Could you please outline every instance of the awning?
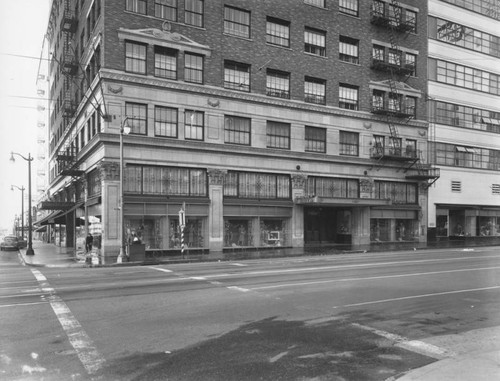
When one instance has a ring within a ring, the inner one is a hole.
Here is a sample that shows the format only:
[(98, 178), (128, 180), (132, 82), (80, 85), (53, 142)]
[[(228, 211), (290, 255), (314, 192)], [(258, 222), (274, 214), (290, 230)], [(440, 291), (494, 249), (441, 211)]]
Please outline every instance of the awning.
[(47, 226), (43, 225), (45, 226), (40, 226), (40, 227), (34, 230), (34, 232), (46, 232), (47, 228)]
[(44, 226), (46, 225), (55, 223), (54, 221), (56, 217), (62, 213), (61, 211), (56, 211), (51, 213), (45, 217), (33, 223), (36, 225)]

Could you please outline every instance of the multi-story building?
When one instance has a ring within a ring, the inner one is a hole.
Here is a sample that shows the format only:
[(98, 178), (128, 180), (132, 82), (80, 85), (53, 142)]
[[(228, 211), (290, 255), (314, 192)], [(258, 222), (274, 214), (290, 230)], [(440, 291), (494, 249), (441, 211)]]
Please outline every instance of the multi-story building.
[[(398, 242), (425, 243), (427, 234), (427, 189), (439, 176), (423, 159), (427, 154), (427, 1), (295, 0), (260, 1), (256, 0), (53, 0), (47, 36), (51, 52), (50, 77), (51, 110), (49, 146), (50, 188), (41, 207), (54, 210), (41, 223), (65, 225), (66, 246), (72, 246), (82, 224), (95, 233), (95, 241), (106, 261), (113, 261), (120, 251), (122, 231), (126, 243), (137, 234), (148, 250), (160, 254), (180, 249), (182, 239), (189, 249), (207, 252), (251, 248), (296, 247), (318, 244), (344, 244), (360, 247)], [(181, 237), (179, 210), (185, 210), (185, 228)]]
[(429, 5), (429, 116), (433, 161), (440, 169), (441, 179), (429, 189), (429, 241), (463, 240), (472, 243), (500, 243), (500, 56), (500, 2), (496, 0), (431, 0)]

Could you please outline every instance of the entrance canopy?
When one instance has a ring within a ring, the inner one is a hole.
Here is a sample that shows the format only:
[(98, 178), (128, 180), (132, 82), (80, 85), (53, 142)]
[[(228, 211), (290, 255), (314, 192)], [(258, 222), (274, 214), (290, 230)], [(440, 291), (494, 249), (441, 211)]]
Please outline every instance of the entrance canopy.
[(387, 200), (380, 199), (346, 198), (334, 198), (314, 196), (304, 196), (302, 197), (296, 197), (294, 201), (297, 205), (324, 206), (354, 206), (384, 206), (391, 205), (391, 201), (387, 199)]

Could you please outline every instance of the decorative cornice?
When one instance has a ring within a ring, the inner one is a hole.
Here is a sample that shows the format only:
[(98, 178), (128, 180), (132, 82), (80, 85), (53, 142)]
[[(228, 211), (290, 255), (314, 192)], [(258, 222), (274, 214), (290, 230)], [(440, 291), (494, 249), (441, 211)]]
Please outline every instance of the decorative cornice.
[[(292, 100), (287, 100), (265, 96), (260, 94), (232, 91), (216, 87), (204, 85), (198, 85), (179, 81), (163, 80), (159, 78), (131, 74), (109, 69), (101, 69), (101, 76), (103, 80), (110, 80), (114, 81), (158, 87), (173, 90), (194, 93), (198, 95), (206, 95), (211, 103), (215, 102), (218, 98), (229, 99), (233, 99), (277, 107), (281, 107), (308, 112), (315, 112), (323, 114), (341, 117), (353, 118), (363, 120), (386, 122), (385, 118), (377, 116), (368, 112), (347, 110), (331, 106), (324, 106)], [(427, 128), (427, 122), (411, 120), (405, 125), (416, 127), (422, 127)]]

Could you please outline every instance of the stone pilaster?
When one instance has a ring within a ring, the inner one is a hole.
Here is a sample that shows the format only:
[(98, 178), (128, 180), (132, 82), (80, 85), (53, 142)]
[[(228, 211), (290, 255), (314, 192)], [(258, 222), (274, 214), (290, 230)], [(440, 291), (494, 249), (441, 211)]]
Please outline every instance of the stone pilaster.
[(223, 210), (223, 187), (224, 177), (227, 171), (216, 169), (209, 169), (208, 172), (210, 205), (209, 208), (209, 219), (208, 223), (209, 229), (209, 246), (210, 252), (222, 252), (223, 246), (224, 233)]

